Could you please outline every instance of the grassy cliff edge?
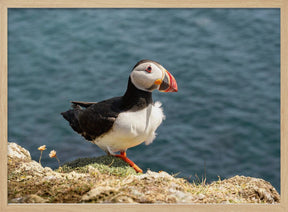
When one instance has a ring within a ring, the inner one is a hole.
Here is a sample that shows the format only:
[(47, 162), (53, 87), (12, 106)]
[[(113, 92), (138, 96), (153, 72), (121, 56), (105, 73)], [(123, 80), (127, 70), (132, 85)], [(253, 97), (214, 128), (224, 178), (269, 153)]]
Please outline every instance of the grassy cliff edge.
[(11, 203), (229, 203), (267, 203), (274, 204), (280, 202), (280, 197), (277, 191), (269, 182), (256, 178), (240, 176), (235, 176), (228, 179), (215, 181), (210, 184), (200, 183), (190, 183), (186, 180), (182, 178), (177, 178), (163, 171), (159, 172), (148, 171), (144, 174), (138, 174), (130, 167), (120, 159), (110, 156), (104, 156), (97, 158), (89, 158), (79, 159), (64, 165), (59, 169), (54, 171), (48, 167), (43, 167), (37, 162), (31, 159), (30, 152), (15, 143), (8, 143), (8, 202)]

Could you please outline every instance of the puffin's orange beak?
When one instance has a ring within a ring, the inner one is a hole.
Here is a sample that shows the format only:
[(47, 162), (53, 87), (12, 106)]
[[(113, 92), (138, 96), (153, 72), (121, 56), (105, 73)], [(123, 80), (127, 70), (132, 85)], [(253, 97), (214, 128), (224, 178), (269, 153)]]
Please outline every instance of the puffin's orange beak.
[(166, 69), (165, 71), (164, 78), (162, 80), (161, 85), (158, 80), (159, 85), (160, 84), (159, 88), (159, 91), (164, 92), (176, 92), (178, 91), (178, 87), (175, 79), (172, 74), (170, 74)]

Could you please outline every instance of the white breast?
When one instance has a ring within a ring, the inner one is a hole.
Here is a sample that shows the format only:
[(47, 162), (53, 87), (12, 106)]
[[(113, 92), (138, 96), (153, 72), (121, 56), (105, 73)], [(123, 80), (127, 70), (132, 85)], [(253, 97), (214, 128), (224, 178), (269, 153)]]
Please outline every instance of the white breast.
[(129, 111), (120, 113), (115, 122), (112, 129), (108, 133), (101, 137), (96, 139), (93, 143), (97, 144), (100, 148), (111, 153), (119, 151), (125, 151), (129, 148), (140, 144), (145, 141), (146, 145), (150, 144), (154, 139), (156, 135), (155, 131), (159, 126), (165, 118), (160, 102), (156, 102), (153, 106), (152, 103), (150, 106), (142, 110), (136, 111)]

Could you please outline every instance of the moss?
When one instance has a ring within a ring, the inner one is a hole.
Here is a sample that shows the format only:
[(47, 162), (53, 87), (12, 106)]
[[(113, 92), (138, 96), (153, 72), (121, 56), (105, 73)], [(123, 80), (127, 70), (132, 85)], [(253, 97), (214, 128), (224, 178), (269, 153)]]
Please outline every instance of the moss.
[(71, 162), (66, 163), (59, 169), (56, 171), (61, 172), (68, 173), (72, 171), (76, 171), (80, 173), (88, 173), (89, 171), (89, 167), (92, 167), (96, 169), (102, 174), (107, 174), (124, 177), (133, 174), (142, 174), (140, 173), (136, 173), (136, 171), (121, 159), (113, 156), (107, 156), (102, 156), (95, 158), (80, 158), (75, 160)]
[(128, 167), (130, 166), (121, 159), (110, 155), (106, 155), (104, 156), (97, 157), (91, 158), (80, 158), (75, 160), (71, 162), (65, 163), (64, 166), (67, 166), (71, 168), (83, 167), (90, 164), (94, 164), (94, 163), (106, 165), (110, 167)]

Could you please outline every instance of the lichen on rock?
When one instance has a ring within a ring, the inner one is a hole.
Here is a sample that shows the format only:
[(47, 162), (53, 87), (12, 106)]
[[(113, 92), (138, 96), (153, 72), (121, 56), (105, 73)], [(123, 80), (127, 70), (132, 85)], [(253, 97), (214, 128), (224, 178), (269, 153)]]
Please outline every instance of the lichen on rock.
[(23, 161), (30, 161), (31, 159), (31, 157), (29, 151), (23, 148), (15, 143), (8, 143), (8, 158), (12, 158), (16, 159), (17, 158), (22, 160)]
[(158, 173), (149, 170), (144, 174), (137, 173), (128, 165), (119, 158), (111, 156), (104, 156), (97, 158), (88, 158), (80, 159), (67, 163), (57, 170), (53, 170), (48, 167), (43, 167), (37, 162), (31, 159), (29, 151), (14, 143), (8, 143), (8, 199), (9, 203), (229, 203), (280, 203), (280, 197), (278, 193), (270, 183), (261, 179), (241, 176), (237, 176), (224, 180), (215, 181), (210, 184), (202, 183), (191, 183), (182, 178), (177, 178), (163, 171)]

